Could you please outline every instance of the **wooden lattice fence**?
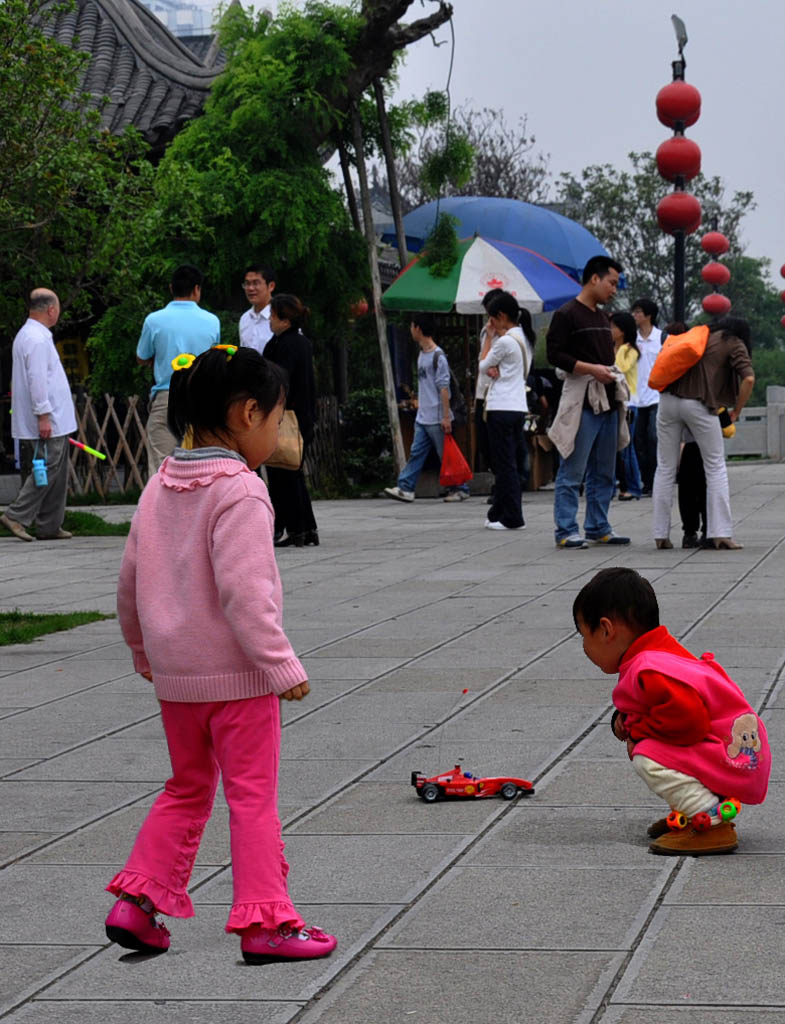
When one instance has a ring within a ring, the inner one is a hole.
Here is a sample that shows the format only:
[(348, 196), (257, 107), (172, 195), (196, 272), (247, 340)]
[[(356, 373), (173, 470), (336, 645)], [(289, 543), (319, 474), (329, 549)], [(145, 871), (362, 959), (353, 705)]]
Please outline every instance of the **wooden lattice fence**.
[(95, 491), (103, 500), (111, 493), (124, 493), (142, 490), (147, 479), (147, 467), (145, 426), (147, 415), (146, 401), (136, 396), (121, 398), (106, 394), (98, 401), (89, 396), (75, 397), (77, 421), (77, 440), (105, 454), (106, 460), (100, 460), (75, 447), (71, 451), (69, 470), (69, 495), (81, 495)]
[[(146, 431), (147, 401), (137, 396), (122, 398), (105, 394), (99, 401), (89, 396), (74, 397), (77, 416), (77, 440), (105, 454), (106, 460), (100, 460), (75, 447), (71, 451), (69, 470), (69, 495), (74, 496), (95, 492), (104, 500), (111, 493), (133, 493), (142, 489), (147, 481)], [(314, 487), (320, 487), (325, 480), (339, 480), (343, 475), (340, 450), (340, 432), (337, 400), (333, 395), (317, 399), (315, 437), (307, 453), (304, 469)]]

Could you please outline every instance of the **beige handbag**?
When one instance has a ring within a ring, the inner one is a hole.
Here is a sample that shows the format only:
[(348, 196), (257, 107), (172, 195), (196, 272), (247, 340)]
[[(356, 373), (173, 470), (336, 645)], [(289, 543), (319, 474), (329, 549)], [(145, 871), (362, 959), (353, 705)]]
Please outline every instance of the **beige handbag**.
[(269, 468), (277, 468), (295, 471), (301, 468), (303, 457), (303, 439), (299, 429), (296, 413), (292, 410), (286, 410), (279, 428), (278, 441), (278, 446), (264, 464)]

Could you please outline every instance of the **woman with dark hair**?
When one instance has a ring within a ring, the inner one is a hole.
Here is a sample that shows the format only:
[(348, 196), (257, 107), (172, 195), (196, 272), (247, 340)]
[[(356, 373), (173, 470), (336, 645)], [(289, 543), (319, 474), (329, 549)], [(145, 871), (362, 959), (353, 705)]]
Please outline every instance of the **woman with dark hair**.
[(516, 299), (505, 291), (491, 300), (487, 308), (495, 336), (487, 356), (480, 361), (480, 370), (492, 380), (485, 397), (485, 416), (495, 481), (494, 499), (484, 526), (493, 530), (522, 529), (524, 525), (521, 503), (521, 477), (525, 472), (526, 453), (523, 430), (527, 404), (525, 383), (531, 366), (536, 338), (529, 312), (519, 307)]
[(658, 548), (671, 548), (670, 533), (672, 496), (678, 469), (680, 448), (684, 427), (689, 430), (700, 450), (706, 476), (707, 498), (707, 547), (737, 549), (743, 547), (733, 539), (729, 491), (722, 430), (718, 413), (723, 406), (728, 409), (731, 422), (735, 422), (751, 394), (755, 379), (750, 354), (750, 329), (746, 319), (727, 317), (711, 325), (704, 353), (700, 360), (662, 392), (657, 423), (657, 470), (655, 476), (653, 502), (653, 519), (655, 543)]
[(637, 393), (638, 365), (640, 353), (637, 343), (637, 325), (631, 313), (622, 311), (611, 314), (611, 330), (615, 351), (615, 364), (624, 374), (630, 393), (630, 403), (627, 413), (630, 436), (630, 443), (616, 455), (616, 472), (619, 488), (619, 501), (639, 500), (642, 492), (642, 485), (634, 442), (634, 434), (637, 410), (632, 403)]
[[(275, 294), (270, 301), (270, 324), (273, 334), (265, 349), (265, 357), (287, 370), (289, 381), (286, 408), (295, 412), (302, 437), (304, 454), (313, 438), (315, 415), (315, 390), (311, 341), (301, 331), (309, 312), (296, 296), (285, 294)], [(319, 537), (303, 471), (301, 466), (297, 471), (268, 467), (267, 474), (270, 495), (275, 512), (275, 547), (319, 545)]]

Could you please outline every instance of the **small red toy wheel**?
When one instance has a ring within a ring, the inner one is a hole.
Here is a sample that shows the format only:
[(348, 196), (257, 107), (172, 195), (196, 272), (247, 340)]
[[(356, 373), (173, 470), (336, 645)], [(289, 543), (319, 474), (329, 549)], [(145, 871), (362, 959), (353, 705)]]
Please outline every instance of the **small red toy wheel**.
[(688, 820), (686, 816), (682, 812), (676, 811), (671, 811), (667, 817), (666, 821), (668, 828), (674, 831), (678, 831), (683, 829), (687, 826)]
[(512, 800), (517, 795), (518, 789), (516, 785), (508, 782), (502, 786), (500, 792), (504, 800)]
[(711, 827), (711, 816), (705, 812), (700, 812), (692, 817), (691, 824), (694, 829), (699, 832), (708, 831)]

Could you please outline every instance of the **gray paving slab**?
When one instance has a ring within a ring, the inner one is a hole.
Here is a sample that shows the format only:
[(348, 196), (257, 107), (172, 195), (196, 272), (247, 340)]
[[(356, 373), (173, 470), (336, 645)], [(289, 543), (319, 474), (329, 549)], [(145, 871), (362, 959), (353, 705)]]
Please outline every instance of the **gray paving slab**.
[[(454, 949), (480, 949), (484, 950), (556, 948), (566, 950), (588, 949), (614, 951), (629, 947), (655, 902), (668, 874), (675, 867), (670, 858), (661, 858), (664, 864), (653, 857), (641, 866), (579, 867), (575, 865), (546, 867), (539, 861), (536, 876), (516, 865), (494, 866), (492, 885), (482, 883), (488, 877), (483, 865), (463, 863), (426, 894), (405, 916), (384, 935), (378, 944), (381, 948)], [(625, 902), (608, 897), (621, 888), (625, 892)], [(630, 907), (637, 907), (637, 913), (630, 915)]]
[(163, 1024), (212, 1024), (223, 1019), (234, 1024), (286, 1024), (301, 1008), (302, 1004), (294, 1002), (266, 1001), (262, 999), (235, 1001), (228, 999), (217, 1001), (213, 999), (189, 1000), (142, 999), (138, 997), (119, 1000), (48, 1000), (44, 997), (36, 999), (13, 1014), (14, 1024), (105, 1024), (110, 1021), (114, 1024), (137, 1024), (152, 1017)]
[[(493, 954), (431, 950), (381, 951), (370, 954), (361, 968), (305, 1014), (303, 1024), (384, 1024), (414, 1020), (424, 1024), (445, 1024), (449, 1022), (493, 1022), (497, 1024), (519, 1024), (523, 1021), (578, 1021), (590, 1019), (580, 1014), (585, 1007), (599, 1004), (597, 979), (609, 979), (619, 959), (608, 953), (524, 952), (505, 950)], [(569, 978), (569, 983), (553, 984), (558, 979)]]
[[(748, 1006), (779, 1007), (785, 1013), (785, 991), (782, 980), (785, 969), (785, 949), (781, 941), (783, 906), (762, 906), (752, 901), (745, 906), (723, 905), (718, 901), (714, 905), (701, 907), (698, 912), (694, 906), (668, 906), (659, 910), (620, 981), (612, 1000), (656, 1005), (672, 1003), (674, 993), (700, 1004), (713, 1004), (725, 1011), (731, 1007), (741, 1010)], [(750, 899), (754, 901), (756, 895), (750, 890)]]
[[(384, 501), (318, 503), (321, 548), (280, 551), (287, 630), (312, 669), (313, 695), (301, 704), (284, 705), (279, 799), (294, 899), (309, 919), (338, 933), (340, 949), (327, 963), (250, 969), (239, 960), (237, 939), (222, 933), (231, 894), (227, 808), (220, 794), (203, 839), (192, 884), (197, 918), (171, 922), (175, 945), (166, 957), (142, 961), (106, 944), (102, 923), (112, 899), (102, 888), (126, 857), (140, 822), (168, 774), (163, 736), (153, 690), (133, 671), (115, 619), (0, 651), (0, 859), (0, 956), (14, 1022), (162, 1019), (213, 1023), (216, 1019), (349, 1022), (398, 1020), (610, 1024), (763, 1021), (785, 1008), (779, 939), (785, 803), (785, 645), (780, 622), (785, 586), (785, 465), (730, 466), (734, 508), (744, 553), (656, 552), (650, 538), (650, 502), (612, 507), (613, 522), (634, 538), (628, 549), (559, 552), (552, 546), (552, 494), (526, 495), (526, 536), (503, 538), (481, 529), (484, 505), (419, 501), (411, 508)], [(737, 855), (703, 860), (652, 857), (644, 828), (664, 810), (638, 779), (608, 728), (612, 680), (587, 663), (570, 614), (574, 595), (601, 566), (634, 566), (655, 583), (665, 623), (694, 650), (712, 649), (753, 701), (765, 703), (775, 765), (767, 803), (741, 812)], [(112, 607), (123, 540), (106, 537), (97, 544), (29, 545), (3, 541), (0, 607)], [(509, 772), (536, 779), (537, 794), (527, 800), (421, 803), (408, 781), (413, 768), (435, 773), (457, 762), (483, 773)], [(713, 984), (741, 970), (747, 989)], [(59, 907), (54, 929), (42, 933), (40, 923), (53, 905)], [(32, 942), (42, 954), (33, 973), (23, 961)]]

